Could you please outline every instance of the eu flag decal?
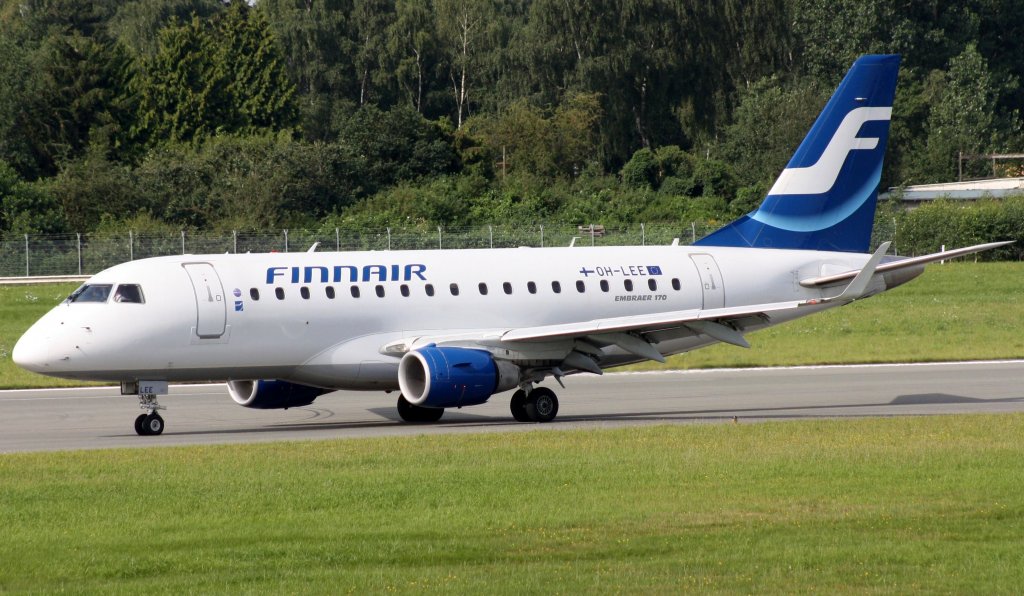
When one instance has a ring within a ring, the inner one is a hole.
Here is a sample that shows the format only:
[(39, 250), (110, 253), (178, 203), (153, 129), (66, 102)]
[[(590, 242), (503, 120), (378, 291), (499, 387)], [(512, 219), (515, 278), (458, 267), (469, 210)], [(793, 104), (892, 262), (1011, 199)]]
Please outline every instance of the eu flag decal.
[(662, 271), (660, 266), (655, 266), (647, 265), (647, 271), (648, 275), (662, 275)]
[(234, 301), (234, 310), (237, 312), (242, 312), (243, 310), (243, 301), (239, 300), (235, 300), (237, 301)]

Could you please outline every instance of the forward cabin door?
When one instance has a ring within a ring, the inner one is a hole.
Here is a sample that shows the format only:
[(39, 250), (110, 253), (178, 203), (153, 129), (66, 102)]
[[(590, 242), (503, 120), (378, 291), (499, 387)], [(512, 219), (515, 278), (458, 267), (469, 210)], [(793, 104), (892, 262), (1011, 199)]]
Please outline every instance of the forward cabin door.
[(725, 303), (724, 292), (724, 285), (719, 267), (711, 254), (691, 254), (690, 257), (697, 269), (703, 292), (703, 309), (707, 310), (724, 307)]
[(201, 338), (219, 338), (225, 333), (226, 325), (226, 303), (222, 284), (216, 272), (210, 263), (189, 263), (183, 265), (189, 276), (194, 289), (197, 309), (196, 335)]

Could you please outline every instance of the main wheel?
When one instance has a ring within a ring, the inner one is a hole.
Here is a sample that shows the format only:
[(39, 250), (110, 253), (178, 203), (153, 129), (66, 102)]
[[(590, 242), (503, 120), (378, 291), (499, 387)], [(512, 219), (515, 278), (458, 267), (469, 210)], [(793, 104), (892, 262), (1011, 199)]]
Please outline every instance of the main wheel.
[(558, 410), (558, 399), (553, 391), (544, 387), (536, 387), (527, 397), (525, 407), (526, 412), (530, 420), (537, 422), (549, 422), (556, 417)]
[(164, 429), (164, 421), (158, 413), (154, 412), (145, 417), (142, 426), (146, 435), (160, 435)]
[(526, 406), (527, 396), (525, 391), (521, 389), (515, 392), (512, 397), (510, 403), (510, 409), (514, 419), (519, 422), (529, 422), (531, 419), (526, 410)]
[(412, 423), (428, 423), (437, 422), (444, 415), (444, 408), (430, 408), (419, 406), (409, 403), (403, 395), (399, 395), (397, 406), (399, 415), (404, 421)]
[(135, 430), (138, 435), (143, 436), (147, 434), (143, 424), (148, 414), (141, 414), (135, 419), (134, 426)]

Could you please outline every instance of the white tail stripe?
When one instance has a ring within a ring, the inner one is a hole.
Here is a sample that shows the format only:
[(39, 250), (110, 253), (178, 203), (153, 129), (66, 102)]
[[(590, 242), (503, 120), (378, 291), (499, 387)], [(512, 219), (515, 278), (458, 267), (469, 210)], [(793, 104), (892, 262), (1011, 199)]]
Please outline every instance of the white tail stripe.
[(783, 171), (768, 194), (773, 195), (801, 195), (824, 194), (833, 187), (849, 152), (855, 150), (872, 150), (878, 146), (879, 138), (875, 137), (860, 138), (856, 136), (865, 122), (880, 120), (890, 121), (892, 107), (861, 107), (850, 111), (837, 128), (828, 145), (816, 163), (808, 167), (788, 168)]

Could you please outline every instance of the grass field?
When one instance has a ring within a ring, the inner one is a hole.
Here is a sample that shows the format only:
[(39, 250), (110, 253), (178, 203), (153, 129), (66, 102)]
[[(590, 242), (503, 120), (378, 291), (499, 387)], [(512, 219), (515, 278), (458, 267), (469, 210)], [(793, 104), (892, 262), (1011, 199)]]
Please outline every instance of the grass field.
[(0, 592), (263, 593), (329, 592), (612, 593), (744, 592), (831, 593), (1018, 593), (1024, 580), (1024, 415), (839, 420), (630, 428), (609, 431), (543, 432), (8, 455), (0, 456)]
[[(667, 368), (695, 368), (845, 363), (938, 361), (1023, 358), (1024, 350), (1024, 263), (960, 263), (930, 266), (922, 277), (890, 292), (854, 304), (750, 335), (750, 351), (723, 344), (670, 358)], [(20, 334), (40, 316), (74, 289), (73, 285), (54, 286), (0, 287), (0, 388), (67, 386), (75, 383), (35, 375), (15, 367), (9, 355)], [(653, 362), (631, 368), (645, 370), (667, 367)]]

